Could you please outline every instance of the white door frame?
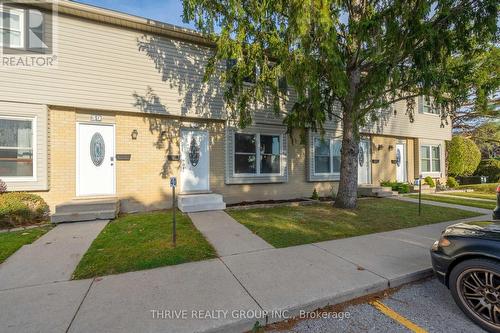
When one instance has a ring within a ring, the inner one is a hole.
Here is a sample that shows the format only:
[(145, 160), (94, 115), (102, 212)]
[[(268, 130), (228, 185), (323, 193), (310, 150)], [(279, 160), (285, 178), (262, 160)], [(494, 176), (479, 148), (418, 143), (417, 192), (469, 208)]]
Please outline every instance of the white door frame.
[[(104, 196), (116, 196), (116, 131), (115, 124), (111, 123), (105, 123), (85, 122), (79, 121), (81, 122), (76, 122), (76, 129), (75, 127), (76, 133), (76, 197), (84, 197), (88, 195), (81, 195), (80, 192), (80, 159), (78, 150), (80, 146), (80, 142), (79, 125), (111, 126), (113, 130), (113, 146), (112, 144), (114, 155), (114, 159), (112, 167), (113, 173), (113, 193), (111, 194), (101, 195)], [(95, 196), (94, 194), (89, 197)]]
[[(179, 173), (180, 183), (179, 181), (180, 187), (180, 194), (186, 194), (205, 193), (210, 192), (210, 133), (208, 130), (204, 129), (185, 127), (180, 128), (180, 157), (181, 163)], [(183, 187), (182, 172), (183, 165), (184, 161), (182, 160), (183, 148), (182, 143), (183, 145), (183, 132), (188, 132), (186, 131), (190, 131), (205, 132), (207, 135), (207, 150), (208, 154), (207, 158), (208, 162), (207, 175), (207, 189), (199, 191), (198, 190), (192, 191), (185, 191)]]
[(366, 160), (367, 166), (366, 165), (367, 173), (367, 183), (360, 183), (359, 180), (359, 170), (360, 166), (359, 165), (359, 161), (357, 162), (358, 164), (358, 185), (371, 184), (372, 174), (371, 176), (372, 168), (371, 164), (372, 162), (371, 142), (371, 137), (363, 137), (365, 138), (361, 138), (359, 143), (360, 145), (363, 140), (367, 143), (367, 162)]
[[(403, 146), (403, 160), (401, 161), (403, 164), (403, 176), (404, 180), (401, 182), (407, 182), (408, 180), (408, 161), (407, 150), (407, 146), (406, 142), (397, 142), (396, 145), (396, 153), (398, 144)], [(398, 170), (397, 172), (398, 167), (396, 164), (396, 181), (400, 181), (398, 179)]]

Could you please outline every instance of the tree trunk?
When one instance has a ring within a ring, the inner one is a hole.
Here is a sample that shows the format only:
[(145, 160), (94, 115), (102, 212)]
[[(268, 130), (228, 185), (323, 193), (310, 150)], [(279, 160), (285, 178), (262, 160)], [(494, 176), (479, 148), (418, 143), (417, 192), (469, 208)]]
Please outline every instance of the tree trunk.
[(359, 138), (359, 134), (351, 118), (352, 114), (348, 114), (344, 111), (343, 124), (343, 133), (341, 159), (339, 189), (335, 201), (334, 206), (340, 208), (346, 208), (351, 209), (356, 207), (357, 199), (358, 171)]

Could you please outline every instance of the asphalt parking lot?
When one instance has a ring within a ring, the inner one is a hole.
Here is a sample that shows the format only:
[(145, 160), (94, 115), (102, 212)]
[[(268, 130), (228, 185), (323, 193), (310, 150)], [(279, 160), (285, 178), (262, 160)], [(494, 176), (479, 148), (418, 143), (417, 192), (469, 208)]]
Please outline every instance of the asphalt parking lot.
[(436, 279), (429, 279), (404, 286), (395, 292), (378, 299), (368, 299), (360, 304), (348, 305), (344, 308), (333, 308), (330, 315), (324, 314), (327, 318), (302, 320), (293, 323), (281, 324), (276, 327), (269, 327), (266, 332), (314, 333), (327, 332), (407, 332), (485, 332), (469, 320), (455, 304), (447, 288), (439, 283)]

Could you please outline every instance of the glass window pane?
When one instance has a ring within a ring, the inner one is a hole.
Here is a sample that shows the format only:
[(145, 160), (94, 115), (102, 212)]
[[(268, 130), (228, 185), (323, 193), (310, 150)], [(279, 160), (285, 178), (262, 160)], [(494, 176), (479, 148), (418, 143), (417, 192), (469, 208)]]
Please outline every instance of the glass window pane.
[(320, 156), (315, 156), (315, 172), (316, 174), (323, 173), (330, 173), (330, 157)]
[(334, 140), (333, 143), (333, 163), (332, 168), (333, 173), (339, 173), (340, 171), (341, 151), (342, 142), (338, 140)]
[(319, 138), (315, 138), (314, 141), (314, 151), (316, 156), (330, 156), (330, 153), (329, 140), (322, 140)]
[(439, 159), (440, 157), (439, 150), (440, 150), (438, 146), (433, 146), (432, 149), (432, 158), (435, 159)]
[(280, 153), (280, 136), (266, 135), (261, 135), (260, 137), (261, 153), (264, 154), (268, 154), (279, 155)]
[(233, 171), (237, 174), (246, 173), (251, 174), (256, 173), (256, 155), (254, 154), (235, 154), (235, 171)]
[(16, 148), (20, 147), (25, 148), (32, 148), (32, 121), (28, 120), (22, 120), (6, 119), (0, 118), (0, 147), (9, 147)]
[(440, 170), (440, 161), (438, 160), (433, 160), (432, 163), (432, 171), (435, 172), (439, 172)]
[(2, 13), (2, 28), (6, 29), (11, 30), (21, 31), (21, 19), (20, 14), (19, 12), (5, 11), (3, 12)]
[(431, 147), (427, 146), (422, 146), (421, 148), (421, 152), (422, 158), (426, 158), (426, 159), (430, 158), (430, 153), (429, 148)]
[(33, 153), (31, 149), (0, 149), (0, 177), (29, 177), (33, 176)]
[(340, 173), (340, 160), (341, 162), (340, 156), (333, 156), (333, 173)]
[(255, 153), (256, 151), (256, 144), (255, 135), (251, 134), (235, 133), (235, 152), (238, 153)]
[(3, 29), (1, 39), (2, 37), (1, 44), (6, 46), (9, 47), (21, 47), (21, 34), (22, 33), (13, 31), (4, 30)]
[(32, 120), (26, 120), (6, 119), (0, 118), (0, 177), (29, 177), (33, 176), (33, 155), (32, 138), (33, 140), (32, 124)]
[(428, 159), (422, 159), (421, 163), (422, 171), (423, 172), (430, 172), (430, 160)]
[(279, 174), (280, 172), (280, 155), (263, 155), (262, 157), (261, 164), (261, 168), (260, 172), (263, 173), (270, 173)]

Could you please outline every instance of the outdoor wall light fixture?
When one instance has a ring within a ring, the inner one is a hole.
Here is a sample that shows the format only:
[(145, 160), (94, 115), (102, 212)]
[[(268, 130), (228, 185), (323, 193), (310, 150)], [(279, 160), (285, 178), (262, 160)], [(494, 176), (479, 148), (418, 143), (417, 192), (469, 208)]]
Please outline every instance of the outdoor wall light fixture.
[(138, 136), (138, 132), (137, 129), (134, 129), (131, 134), (131, 136), (132, 140), (136, 140)]
[(389, 152), (390, 151), (394, 149), (394, 146), (393, 145), (389, 145), (388, 148)]
[(381, 144), (380, 143), (377, 147), (378, 150), (382, 150), (384, 146)]
[(167, 133), (166, 131), (162, 131), (160, 136), (161, 140), (165, 141), (167, 138)]

